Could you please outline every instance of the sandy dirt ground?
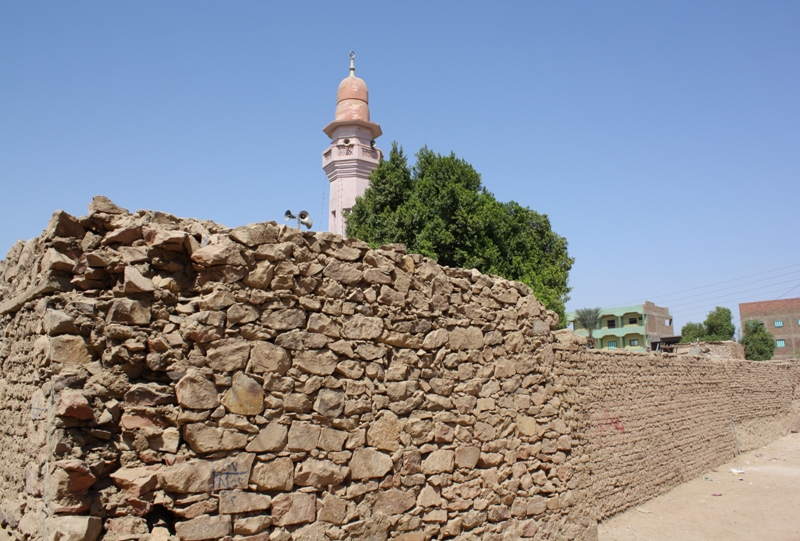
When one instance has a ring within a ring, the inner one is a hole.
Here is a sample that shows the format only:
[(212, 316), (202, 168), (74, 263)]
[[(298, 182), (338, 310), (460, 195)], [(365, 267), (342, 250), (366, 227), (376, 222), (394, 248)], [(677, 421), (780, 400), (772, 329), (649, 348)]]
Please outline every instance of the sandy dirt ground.
[[(763, 448), (741, 454), (732, 461), (638, 507), (629, 509), (599, 525), (599, 541), (800, 541), (800, 432), (784, 437)], [(744, 471), (744, 473), (731, 473), (731, 469)]]

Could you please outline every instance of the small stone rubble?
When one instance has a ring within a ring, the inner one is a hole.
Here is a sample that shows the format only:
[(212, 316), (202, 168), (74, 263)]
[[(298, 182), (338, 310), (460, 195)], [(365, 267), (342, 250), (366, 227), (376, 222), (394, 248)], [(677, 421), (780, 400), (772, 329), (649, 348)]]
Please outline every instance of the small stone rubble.
[(0, 539), (95, 540), (369, 540), (426, 541), (432, 539), (590, 539), (597, 527), (584, 502), (589, 471), (581, 390), (553, 381), (552, 341), (558, 317), (544, 309), (526, 286), (470, 270), (446, 268), (397, 244), (371, 250), (365, 243), (327, 233), (304, 232), (270, 222), (236, 228), (149, 211), (130, 213), (103, 197), (95, 197), (85, 218), (57, 211), (40, 237), (14, 246), (0, 266), (0, 444), (4, 447), (0, 480)]

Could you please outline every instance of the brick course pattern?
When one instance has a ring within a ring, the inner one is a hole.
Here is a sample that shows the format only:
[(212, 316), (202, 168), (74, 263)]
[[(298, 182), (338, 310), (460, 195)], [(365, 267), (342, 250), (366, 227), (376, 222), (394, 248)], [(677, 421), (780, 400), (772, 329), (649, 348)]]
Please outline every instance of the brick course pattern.
[[(776, 347), (771, 360), (785, 360), (800, 357), (800, 298), (744, 303), (739, 303), (740, 318), (743, 326), (747, 320), (758, 320), (764, 323), (765, 329), (772, 334), (776, 341), (780, 339), (784, 340), (785, 347)], [(775, 327), (775, 321), (783, 321), (783, 327)]]

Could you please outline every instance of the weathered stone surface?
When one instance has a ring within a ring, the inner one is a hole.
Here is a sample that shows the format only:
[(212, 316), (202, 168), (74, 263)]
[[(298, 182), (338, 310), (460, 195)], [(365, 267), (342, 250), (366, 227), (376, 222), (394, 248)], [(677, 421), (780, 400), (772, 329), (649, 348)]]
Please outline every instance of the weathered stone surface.
[(316, 499), (313, 494), (301, 493), (293, 493), (291, 494), (281, 494), (275, 497), (272, 503), (272, 513), (273, 523), (279, 526), (285, 526), (297, 524), (309, 523), (314, 521), (316, 517)]
[(293, 421), (288, 433), (288, 443), (287, 448), (292, 451), (310, 451), (316, 448), (320, 438), (321, 432), (321, 428), (317, 425), (306, 422), (297, 421)]
[(337, 281), (347, 285), (354, 285), (361, 281), (362, 273), (355, 265), (344, 263), (334, 258), (326, 267), (323, 271), (323, 276)]
[(134, 497), (139, 497), (155, 489), (158, 485), (158, 473), (159, 467), (138, 467), (134, 468), (121, 468), (110, 474), (111, 478), (117, 486), (124, 490)]
[(85, 230), (80, 224), (76, 218), (69, 214), (60, 210), (56, 210), (53, 214), (43, 234), (45, 238), (62, 237), (70, 237), (81, 238), (84, 236)]
[(231, 412), (243, 415), (258, 415), (264, 410), (264, 390), (258, 382), (241, 372), (236, 372), (233, 377), (231, 387), (223, 400), (224, 406)]
[(349, 468), (338, 465), (329, 460), (322, 460), (308, 459), (298, 464), (295, 474), (294, 479), (295, 484), (302, 486), (323, 487), (341, 484), (347, 476)]
[(220, 403), (216, 387), (213, 382), (204, 377), (203, 375), (197, 372), (191, 371), (187, 375), (180, 379), (176, 385), (175, 390), (176, 397), (179, 404), (184, 407), (194, 409), (211, 409), (217, 407)]
[(520, 435), (529, 437), (533, 437), (537, 436), (538, 432), (538, 424), (536, 418), (532, 417), (524, 416), (518, 416), (516, 420), (516, 424), (519, 431)]
[(135, 385), (123, 396), (126, 403), (138, 406), (153, 406), (171, 404), (176, 403), (175, 394), (169, 386), (165, 386), (154, 383), (145, 384), (141, 383)]
[(355, 450), (349, 464), (352, 478), (357, 480), (361, 479), (378, 478), (382, 477), (392, 470), (393, 464), (391, 457), (373, 448), (363, 448)]
[(227, 265), (242, 266), (246, 265), (240, 251), (235, 246), (228, 244), (219, 244), (215, 245), (209, 245), (194, 251), (191, 256), (192, 261), (204, 267), (209, 267), (219, 265)]
[(464, 328), (458, 327), (449, 332), (449, 338), (448, 347), (453, 350), (473, 350), (482, 349), (484, 345), (483, 333), (476, 327), (472, 327)]
[(315, 402), (313, 408), (319, 414), (331, 419), (339, 417), (342, 413), (344, 409), (345, 393), (329, 389), (321, 389), (318, 394)]
[(288, 491), (292, 490), (294, 483), (294, 466), (291, 458), (285, 457), (266, 462), (257, 463), (253, 469), (250, 481), (257, 485), (258, 489), (264, 491)]
[(327, 492), (322, 497), (322, 507), (319, 511), (317, 518), (320, 521), (340, 525), (346, 522), (348, 507), (347, 500)]
[(69, 417), (84, 420), (93, 419), (93, 411), (87, 399), (79, 392), (75, 391), (65, 390), (60, 394), (56, 409), (56, 415), (63, 417)]
[(263, 325), (278, 331), (286, 331), (298, 328), (303, 328), (306, 324), (306, 314), (303, 310), (297, 309), (287, 309), (285, 310), (278, 310), (265, 314), (262, 318)]
[(46, 527), (48, 536), (45, 541), (96, 541), (102, 530), (102, 519), (98, 517), (86, 516), (51, 516), (46, 519)]
[(74, 494), (84, 494), (94, 483), (96, 479), (85, 462), (77, 459), (66, 459), (57, 461), (53, 464), (52, 473), (47, 481), (46, 492), (50, 497), (59, 498), (65, 497)]
[(92, 215), (98, 213), (112, 214), (114, 215), (129, 214), (128, 210), (118, 206), (115, 204), (106, 196), (99, 195), (93, 197), (92, 201), (89, 204), (89, 214)]
[(188, 521), (175, 523), (175, 532), (182, 541), (195, 541), (218, 540), (232, 533), (232, 520), (230, 515), (224, 515), (210, 516), (204, 515)]
[(400, 424), (397, 415), (390, 411), (385, 411), (381, 417), (367, 430), (367, 445), (383, 450), (393, 452), (400, 448), (399, 438), (401, 430)]
[(269, 342), (260, 341), (253, 344), (250, 356), (251, 361), (250, 365), (250, 369), (253, 373), (260, 374), (274, 373), (283, 376), (291, 366), (291, 360), (287, 351), (283, 348), (275, 345)]
[(267, 495), (239, 490), (224, 490), (219, 493), (219, 512), (225, 514), (236, 514), (257, 511), (262, 511), (270, 508), (271, 502), (271, 497)]
[(155, 287), (152, 280), (143, 276), (134, 266), (126, 266), (124, 273), (123, 290), (127, 293), (149, 293), (154, 291)]
[(449, 473), (453, 471), (454, 465), (454, 452), (450, 450), (438, 450), (431, 453), (422, 463), (422, 472), (427, 475), (442, 473)]
[(236, 228), (229, 233), (231, 238), (249, 247), (253, 247), (265, 244), (272, 244), (277, 242), (279, 230), (277, 225), (272, 221), (267, 223), (255, 223)]
[(131, 325), (145, 325), (149, 324), (151, 317), (151, 306), (143, 301), (125, 298), (119, 298), (114, 300), (107, 317), (107, 323), (119, 323)]
[(259, 434), (246, 446), (246, 451), (251, 452), (277, 452), (281, 451), (285, 448), (288, 441), (288, 429), (283, 425), (276, 422), (272, 422), (259, 432)]
[(455, 463), (460, 468), (464, 468), (471, 469), (475, 467), (480, 456), (480, 448), (475, 446), (462, 446), (455, 450)]
[(175, 464), (171, 466), (162, 468), (158, 473), (159, 482), (161, 487), (166, 491), (181, 494), (186, 493), (211, 492), (212, 488), (212, 467), (211, 462), (203, 460), (193, 460), (191, 461)]
[(359, 315), (355, 315), (345, 322), (342, 328), (342, 337), (354, 340), (374, 340), (380, 336), (384, 328), (382, 319), (375, 317), (370, 317)]
[(225, 489), (247, 489), (256, 455), (252, 453), (239, 453), (219, 460), (212, 461), (211, 465), (212, 469), (212, 480), (213, 490), (217, 491)]
[(446, 329), (437, 329), (432, 331), (426, 335), (423, 341), (422, 347), (427, 350), (440, 348), (446, 344), (450, 340), (450, 335)]
[(259, 310), (250, 305), (239, 303), (230, 306), (226, 313), (228, 325), (234, 325), (251, 323), (258, 320), (260, 316)]
[(50, 358), (53, 362), (60, 363), (67, 365), (81, 365), (88, 364), (93, 359), (84, 340), (81, 336), (71, 335), (60, 335), (51, 338), (49, 342), (49, 354)]
[(393, 488), (379, 493), (373, 508), (373, 513), (388, 515), (392, 515), (404, 513), (414, 507), (416, 503), (416, 498), (414, 492), (410, 491), (405, 491)]
[(348, 437), (349, 433), (345, 431), (336, 430), (325, 427), (323, 427), (321, 431), (318, 447), (326, 451), (341, 451)]
[(189, 444), (193, 451), (200, 453), (209, 453), (224, 450), (228, 450), (243, 449), (247, 444), (247, 435), (230, 430), (212, 427), (201, 423), (186, 424), (183, 428), (183, 438)]
[(216, 371), (223, 372), (230, 372), (244, 369), (250, 356), (250, 345), (246, 340), (231, 338), (227, 339), (218, 340), (209, 345), (206, 355), (208, 366)]
[(272, 523), (271, 517), (266, 515), (258, 515), (256, 516), (234, 519), (234, 534), (243, 535), (250, 535), (258, 533), (267, 529)]
[(273, 279), (275, 267), (270, 263), (266, 261), (261, 261), (256, 266), (243, 280), (244, 284), (250, 287), (258, 289), (268, 289)]
[(78, 334), (78, 330), (72, 317), (60, 310), (47, 309), (43, 320), (45, 331), (48, 335), (53, 336), (61, 334)]
[(322, 375), (329, 375), (333, 374), (339, 361), (338, 357), (330, 350), (325, 349), (323, 350), (313, 350), (301, 351), (296, 354), (293, 360), (293, 365), (303, 371), (311, 374)]

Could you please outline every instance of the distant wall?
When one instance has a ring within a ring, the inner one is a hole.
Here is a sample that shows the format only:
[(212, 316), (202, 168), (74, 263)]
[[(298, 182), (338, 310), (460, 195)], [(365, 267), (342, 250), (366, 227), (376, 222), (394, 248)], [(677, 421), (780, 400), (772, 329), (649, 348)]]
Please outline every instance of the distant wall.
[(800, 431), (800, 362), (754, 362), (738, 360), (711, 360), (706, 358), (647, 353), (580, 351), (555, 346), (555, 366), (574, 372), (587, 390), (587, 413), (590, 419), (587, 435), (591, 449), (592, 463), (590, 499), (593, 503), (593, 516), (601, 520), (625, 509), (642, 503), (732, 458), (738, 452), (759, 447), (791, 431)]

